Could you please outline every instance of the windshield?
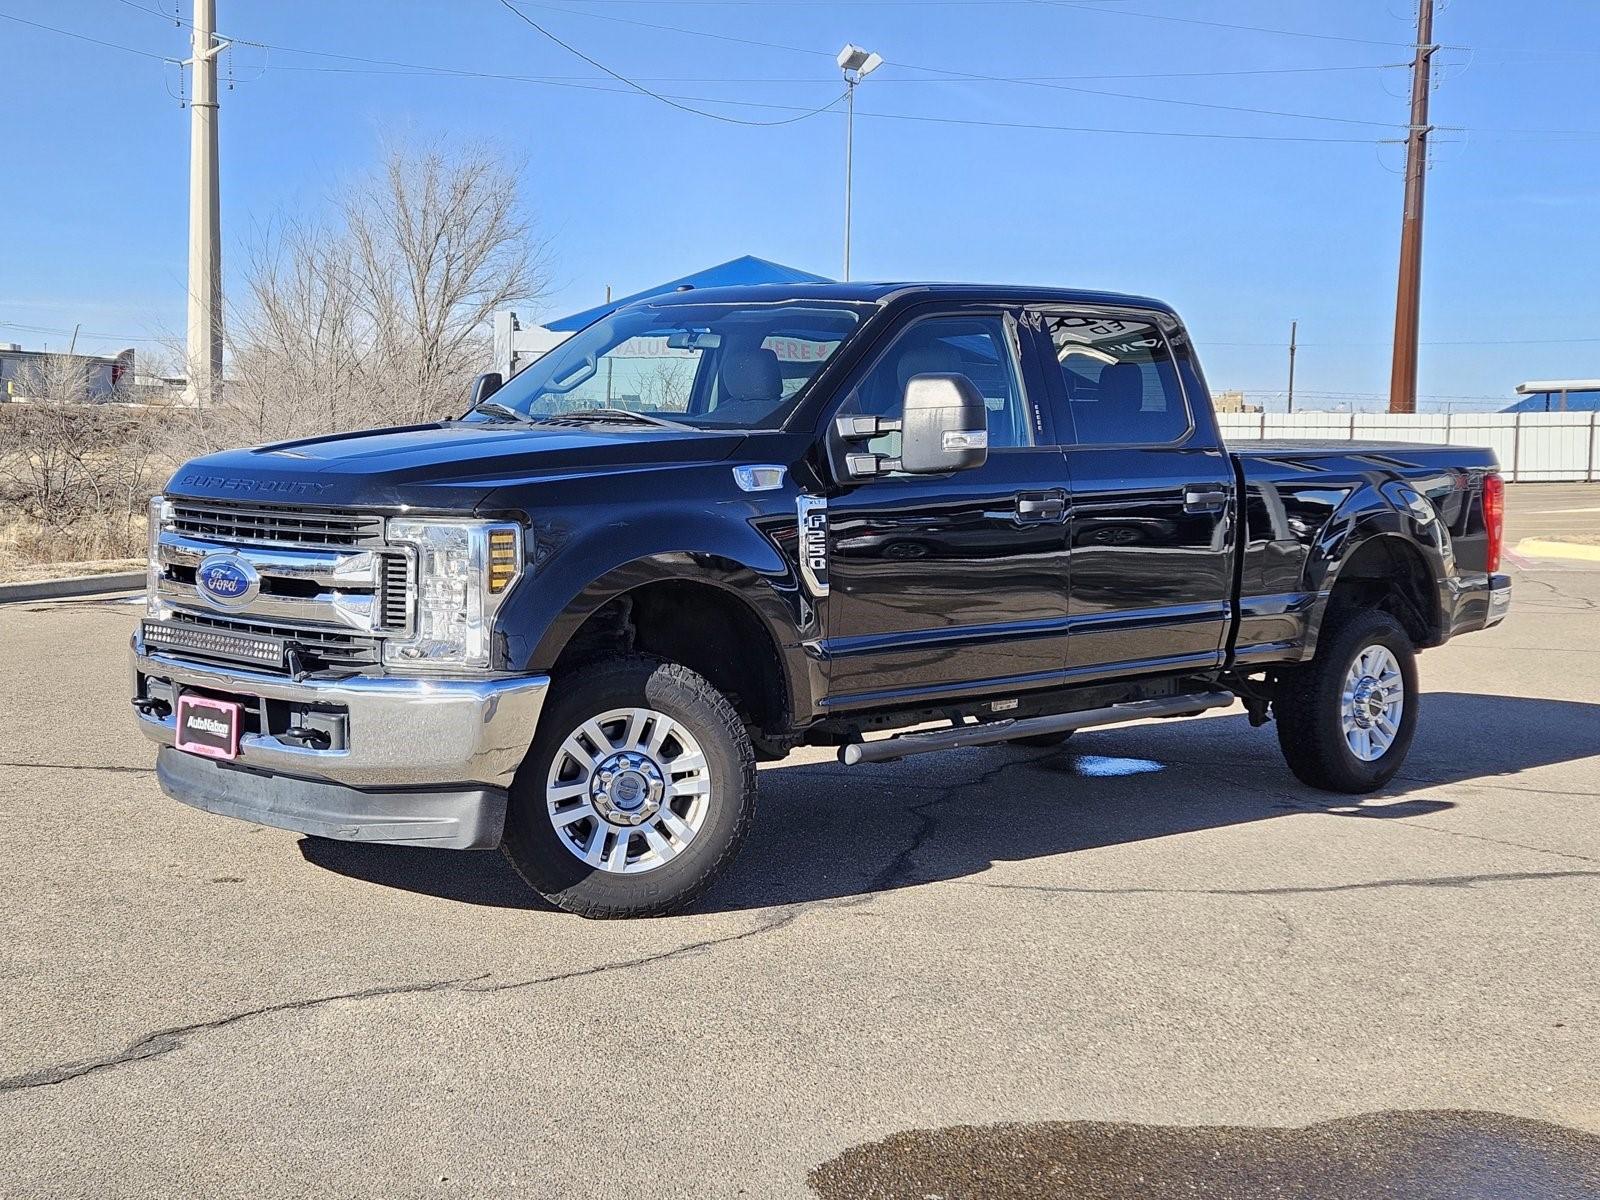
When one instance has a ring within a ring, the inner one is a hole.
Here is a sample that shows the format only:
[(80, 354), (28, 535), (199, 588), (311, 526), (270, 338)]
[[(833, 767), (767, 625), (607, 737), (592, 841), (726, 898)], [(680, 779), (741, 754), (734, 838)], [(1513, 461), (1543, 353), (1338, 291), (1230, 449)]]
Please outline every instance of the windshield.
[(679, 304), (623, 309), (588, 327), (530, 364), (494, 394), (492, 403), (532, 418), (581, 418), (592, 410), (640, 414), (698, 428), (777, 429), (823, 366), (860, 321), (859, 309), (845, 304), (794, 301), (763, 304)]

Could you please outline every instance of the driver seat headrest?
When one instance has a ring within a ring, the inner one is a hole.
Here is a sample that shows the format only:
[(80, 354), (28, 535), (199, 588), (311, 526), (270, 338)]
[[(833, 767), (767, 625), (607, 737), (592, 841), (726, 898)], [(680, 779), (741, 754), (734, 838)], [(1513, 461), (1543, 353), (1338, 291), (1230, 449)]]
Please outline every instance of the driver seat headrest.
[(724, 401), (756, 401), (776, 403), (782, 399), (782, 373), (777, 354), (767, 347), (731, 353), (721, 365), (720, 376)]

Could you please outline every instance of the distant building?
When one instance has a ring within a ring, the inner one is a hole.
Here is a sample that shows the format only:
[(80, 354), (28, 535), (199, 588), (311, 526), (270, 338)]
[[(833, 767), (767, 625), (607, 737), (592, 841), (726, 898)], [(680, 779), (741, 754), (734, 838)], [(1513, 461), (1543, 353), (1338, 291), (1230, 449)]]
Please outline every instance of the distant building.
[(1524, 398), (1501, 410), (1508, 413), (1579, 412), (1600, 412), (1600, 379), (1530, 381), (1518, 384), (1515, 391)]
[(1240, 390), (1229, 390), (1212, 396), (1214, 411), (1221, 413), (1257, 413), (1262, 411), (1261, 406), (1247, 403), (1245, 399), (1245, 393)]
[(832, 282), (825, 277), (752, 256), (746, 255), (534, 327), (523, 327), (515, 312), (505, 311), (495, 313), (493, 328), (494, 368), (508, 379), (534, 360), (588, 325), (627, 304), (682, 289), (761, 284)]
[(92, 402), (107, 402), (125, 399), (134, 382), (136, 366), (135, 350), (126, 349), (113, 356), (75, 354), (67, 355), (53, 352), (26, 350), (16, 343), (2, 343), (0, 347), (0, 402), (32, 399), (28, 394), (32, 381), (45, 369), (48, 360), (69, 360), (84, 374), (87, 398)]

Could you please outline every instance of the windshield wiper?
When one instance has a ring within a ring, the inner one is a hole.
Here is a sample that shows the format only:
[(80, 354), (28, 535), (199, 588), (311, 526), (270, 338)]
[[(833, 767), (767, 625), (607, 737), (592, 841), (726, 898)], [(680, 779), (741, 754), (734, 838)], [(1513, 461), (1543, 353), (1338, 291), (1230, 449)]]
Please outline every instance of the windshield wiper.
[(502, 403), (490, 399), (482, 401), (473, 407), (469, 412), (476, 413), (480, 412), (507, 418), (520, 423), (536, 423), (538, 419)]
[(617, 408), (602, 407), (573, 410), (562, 414), (567, 419), (589, 420), (596, 419), (602, 422), (621, 420), (628, 420), (660, 427), (681, 430), (693, 430), (691, 426), (652, 414)]

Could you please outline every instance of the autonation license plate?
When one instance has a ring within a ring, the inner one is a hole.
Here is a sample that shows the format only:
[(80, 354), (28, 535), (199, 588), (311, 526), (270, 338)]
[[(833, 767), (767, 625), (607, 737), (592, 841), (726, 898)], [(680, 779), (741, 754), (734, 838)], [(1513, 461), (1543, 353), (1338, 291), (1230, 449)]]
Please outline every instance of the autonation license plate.
[(196, 695), (182, 694), (177, 701), (175, 747), (180, 750), (217, 759), (233, 760), (238, 754), (241, 708), (238, 702), (224, 701)]

